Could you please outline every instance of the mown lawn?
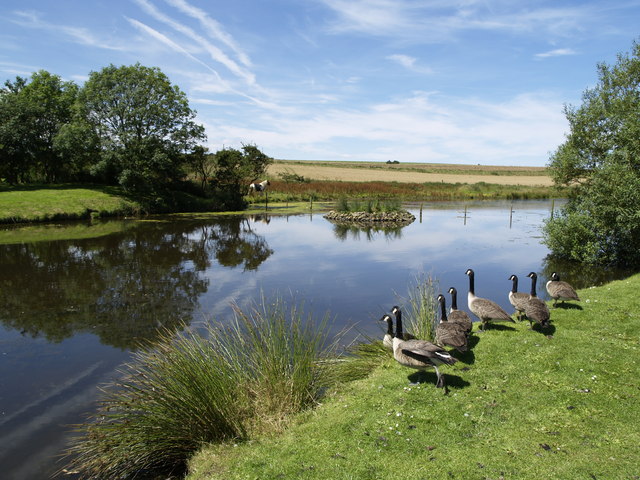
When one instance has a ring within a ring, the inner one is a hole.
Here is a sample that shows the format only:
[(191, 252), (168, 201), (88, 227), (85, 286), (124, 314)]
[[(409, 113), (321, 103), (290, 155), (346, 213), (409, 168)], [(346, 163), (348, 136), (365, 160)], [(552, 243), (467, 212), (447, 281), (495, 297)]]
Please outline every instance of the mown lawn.
[(417, 376), (387, 356), (368, 378), (351, 383), (328, 396), (323, 405), (299, 417), (286, 433), (239, 444), (215, 445), (205, 448), (191, 460), (189, 480), (220, 479), (542, 479), (640, 479), (640, 387), (639, 372), (640, 304), (635, 293), (640, 286), (640, 275), (603, 286), (579, 291), (582, 303), (552, 309), (552, 328), (545, 332), (530, 329), (527, 322), (475, 332), (476, 346), (452, 368), (443, 367), (451, 390), (448, 396), (434, 386), (435, 374), (428, 372), (419, 386), (409, 385)]

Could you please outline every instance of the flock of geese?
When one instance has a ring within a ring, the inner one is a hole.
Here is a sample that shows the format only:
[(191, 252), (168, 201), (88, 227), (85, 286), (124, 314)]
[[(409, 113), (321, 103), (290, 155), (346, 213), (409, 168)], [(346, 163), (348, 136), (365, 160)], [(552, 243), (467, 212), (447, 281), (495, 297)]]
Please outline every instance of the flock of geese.
[[(462, 352), (468, 351), (468, 342), (472, 329), (472, 320), (466, 312), (457, 308), (457, 290), (452, 286), (448, 291), (451, 296), (451, 307), (447, 314), (445, 297), (441, 294), (437, 297), (440, 310), (440, 320), (435, 328), (434, 343), (426, 340), (417, 339), (412, 335), (403, 331), (402, 312), (398, 306), (392, 307), (391, 312), (395, 317), (395, 333), (392, 316), (385, 314), (380, 320), (387, 322), (387, 330), (383, 338), (383, 345), (393, 351), (393, 356), (401, 365), (422, 371), (428, 368), (434, 368), (437, 376), (436, 387), (448, 392), (443, 375), (439, 372), (438, 365), (452, 365), (458, 361), (445, 347)], [(534, 323), (543, 328), (550, 326), (550, 312), (546, 303), (537, 297), (536, 289), (537, 275), (534, 271), (526, 276), (531, 279), (530, 293), (518, 292), (518, 279), (516, 275), (511, 275), (512, 287), (508, 294), (509, 301), (514, 306), (516, 318), (521, 321), (524, 314), (532, 329)], [(473, 269), (468, 269), (465, 274), (469, 277), (468, 308), (480, 321), (480, 330), (484, 331), (488, 323), (499, 322), (515, 322), (513, 318), (492, 300), (476, 296), (475, 291), (475, 275)], [(554, 271), (546, 285), (547, 292), (554, 301), (555, 308), (558, 301), (580, 301), (574, 288), (568, 283), (560, 280), (558, 273)]]

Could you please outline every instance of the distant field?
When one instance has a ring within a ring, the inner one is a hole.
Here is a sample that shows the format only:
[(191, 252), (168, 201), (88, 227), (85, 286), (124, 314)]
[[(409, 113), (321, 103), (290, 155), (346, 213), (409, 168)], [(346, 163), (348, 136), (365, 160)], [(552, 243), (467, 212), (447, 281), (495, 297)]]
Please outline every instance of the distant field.
[(492, 166), (443, 164), (409, 163), (392, 164), (369, 162), (309, 161), (277, 160), (269, 167), (268, 175), (274, 178), (283, 173), (293, 173), (314, 180), (355, 181), (367, 182), (378, 181), (409, 183), (441, 182), (448, 183), (476, 183), (483, 182), (502, 185), (549, 186), (554, 185), (545, 167)]

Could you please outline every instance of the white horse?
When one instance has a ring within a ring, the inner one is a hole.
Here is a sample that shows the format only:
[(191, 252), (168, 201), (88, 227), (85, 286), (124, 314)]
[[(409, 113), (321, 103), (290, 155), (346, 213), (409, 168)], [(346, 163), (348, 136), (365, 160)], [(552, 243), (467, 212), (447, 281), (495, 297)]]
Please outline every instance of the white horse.
[(261, 193), (265, 191), (270, 184), (269, 180), (263, 180), (265, 181), (251, 183), (249, 186), (249, 194), (251, 194), (254, 192), (259, 192)]

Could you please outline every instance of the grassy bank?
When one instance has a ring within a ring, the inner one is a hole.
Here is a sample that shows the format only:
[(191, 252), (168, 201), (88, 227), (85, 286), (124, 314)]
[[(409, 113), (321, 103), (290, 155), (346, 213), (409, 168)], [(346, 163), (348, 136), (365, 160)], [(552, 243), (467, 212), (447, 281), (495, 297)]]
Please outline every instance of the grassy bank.
[(478, 344), (452, 368), (444, 368), (451, 391), (447, 397), (434, 387), (435, 374), (427, 373), (421, 386), (408, 385), (416, 376), (386, 356), (371, 375), (332, 392), (320, 407), (302, 415), (284, 434), (262, 437), (257, 440), (209, 446), (191, 460), (189, 480), (274, 478), (283, 479), (450, 479), (525, 479), (543, 478), (566, 479), (636, 479), (640, 474), (640, 431), (637, 427), (640, 388), (638, 383), (640, 322), (636, 292), (640, 285), (640, 274), (625, 280), (580, 291), (581, 304), (552, 310), (553, 329), (543, 333), (529, 328), (526, 322), (473, 334)]
[(39, 186), (8, 188), (0, 189), (0, 223), (15, 223), (80, 219), (93, 217), (106, 217), (132, 215), (140, 213), (143, 209), (140, 202), (126, 197), (121, 190), (111, 187), (66, 185), (53, 186)]

